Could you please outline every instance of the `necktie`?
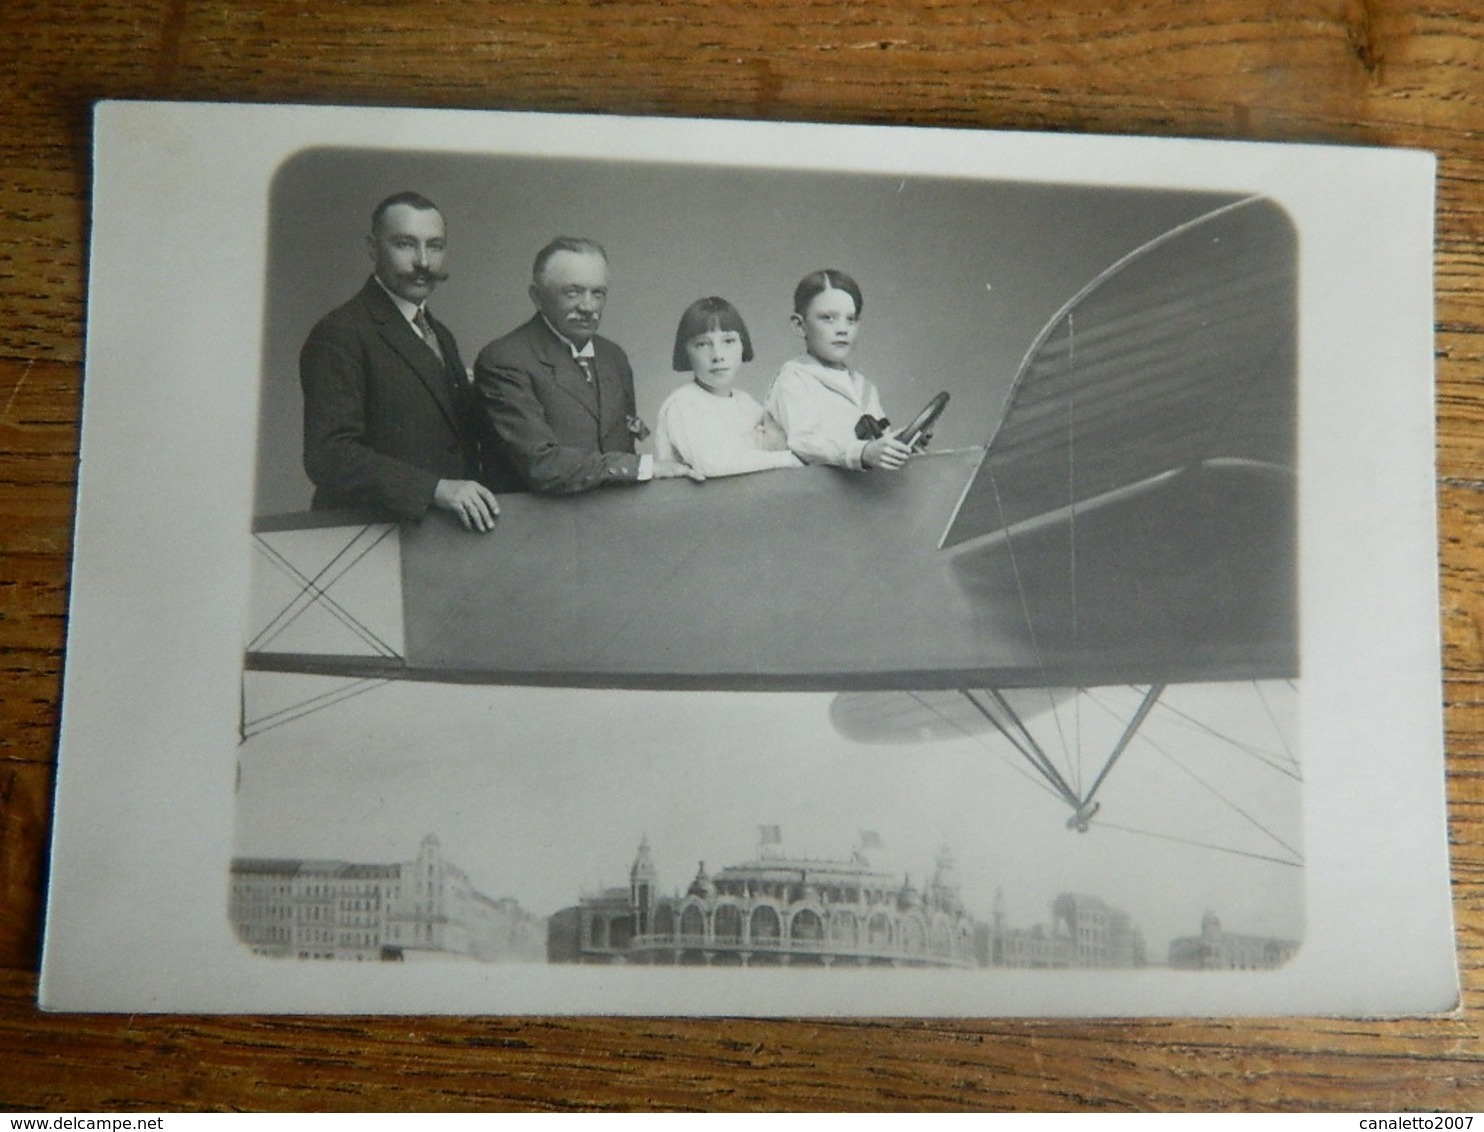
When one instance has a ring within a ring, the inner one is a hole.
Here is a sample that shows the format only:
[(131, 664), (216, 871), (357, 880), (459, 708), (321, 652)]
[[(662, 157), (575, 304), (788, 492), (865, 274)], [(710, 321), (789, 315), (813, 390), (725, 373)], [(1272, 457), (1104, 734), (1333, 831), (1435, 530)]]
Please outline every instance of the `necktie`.
[(577, 363), (583, 372), (585, 380), (589, 385), (594, 385), (596, 376), (593, 359), (591, 357), (581, 356), (576, 358)]
[(441, 362), (444, 357), (436, 335), (427, 317), (425, 310), (421, 307), (416, 310), (414, 318), (414, 324), (424, 342)]

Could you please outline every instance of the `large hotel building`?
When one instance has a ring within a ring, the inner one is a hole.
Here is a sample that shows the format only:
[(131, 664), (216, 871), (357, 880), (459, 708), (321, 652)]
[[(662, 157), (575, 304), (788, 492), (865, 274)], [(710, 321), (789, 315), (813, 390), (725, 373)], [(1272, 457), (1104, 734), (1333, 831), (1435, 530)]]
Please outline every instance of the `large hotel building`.
[(542, 961), (546, 923), (523, 910), (513, 899), (493, 899), (476, 890), (463, 870), (444, 859), (437, 837), (425, 836), (413, 861), (385, 864), (365, 864), (328, 860), (237, 858), (232, 863), (229, 914), (238, 938), (257, 954), (305, 959), (389, 960), (462, 957), (482, 961)]
[(1298, 941), (1283, 938), (1226, 932), (1215, 912), (1208, 911), (1203, 915), (1200, 935), (1173, 939), (1169, 946), (1168, 963), (1171, 968), (1214, 970), (1263, 970), (1281, 967), (1296, 954), (1300, 946)]

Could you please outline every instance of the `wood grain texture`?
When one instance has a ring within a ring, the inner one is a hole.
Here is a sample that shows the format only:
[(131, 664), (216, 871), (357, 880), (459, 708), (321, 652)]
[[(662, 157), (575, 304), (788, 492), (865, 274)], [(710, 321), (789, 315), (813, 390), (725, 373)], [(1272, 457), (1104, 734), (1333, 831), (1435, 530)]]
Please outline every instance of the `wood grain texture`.
[[(1484, 3), (1370, 0), (1153, 0), (1137, 5), (1009, 0), (991, 6), (962, 0), (803, 0), (769, 9), (700, 0), (497, 0), (310, 3), (305, 0), (10, 0), (2, 25), (8, 66), (0, 73), (0, 299), (0, 1055), (0, 1109), (77, 1110), (646, 1109), (1411, 1110), (1484, 1108), (1484, 505)], [(1437, 270), (1438, 474), (1451, 833), (1464, 1004), (1452, 1018), (1384, 1021), (892, 1022), (444, 1019), (225, 1019), (40, 1015), (33, 1006), (59, 696), (82, 364), (91, 102), (101, 97), (282, 101), (636, 113), (1376, 144), (1430, 149), (1441, 155)]]

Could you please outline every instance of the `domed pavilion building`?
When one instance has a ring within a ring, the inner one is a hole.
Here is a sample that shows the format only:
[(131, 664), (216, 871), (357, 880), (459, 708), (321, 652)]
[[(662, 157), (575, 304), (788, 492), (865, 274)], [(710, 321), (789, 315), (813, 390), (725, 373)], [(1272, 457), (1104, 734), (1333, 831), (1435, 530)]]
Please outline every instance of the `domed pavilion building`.
[(766, 855), (710, 873), (702, 862), (684, 894), (658, 896), (657, 873), (646, 838), (631, 867), (629, 887), (608, 889), (554, 915), (549, 926), (548, 957), (555, 962), (757, 966), (766, 965), (936, 967), (970, 968), (982, 965), (984, 929), (962, 905), (954, 862), (946, 850), (939, 855), (930, 880), (919, 890), (910, 879), (874, 869), (860, 850), (846, 860), (820, 860)]

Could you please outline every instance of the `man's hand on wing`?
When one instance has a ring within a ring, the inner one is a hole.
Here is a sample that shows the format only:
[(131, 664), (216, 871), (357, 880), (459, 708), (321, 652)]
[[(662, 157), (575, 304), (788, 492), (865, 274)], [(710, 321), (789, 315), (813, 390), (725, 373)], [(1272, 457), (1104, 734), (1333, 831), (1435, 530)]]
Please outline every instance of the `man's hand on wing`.
[(433, 502), (436, 507), (454, 513), (466, 530), (484, 532), (493, 529), (500, 510), (497, 498), (489, 489), (476, 481), (442, 479), (436, 484)]

